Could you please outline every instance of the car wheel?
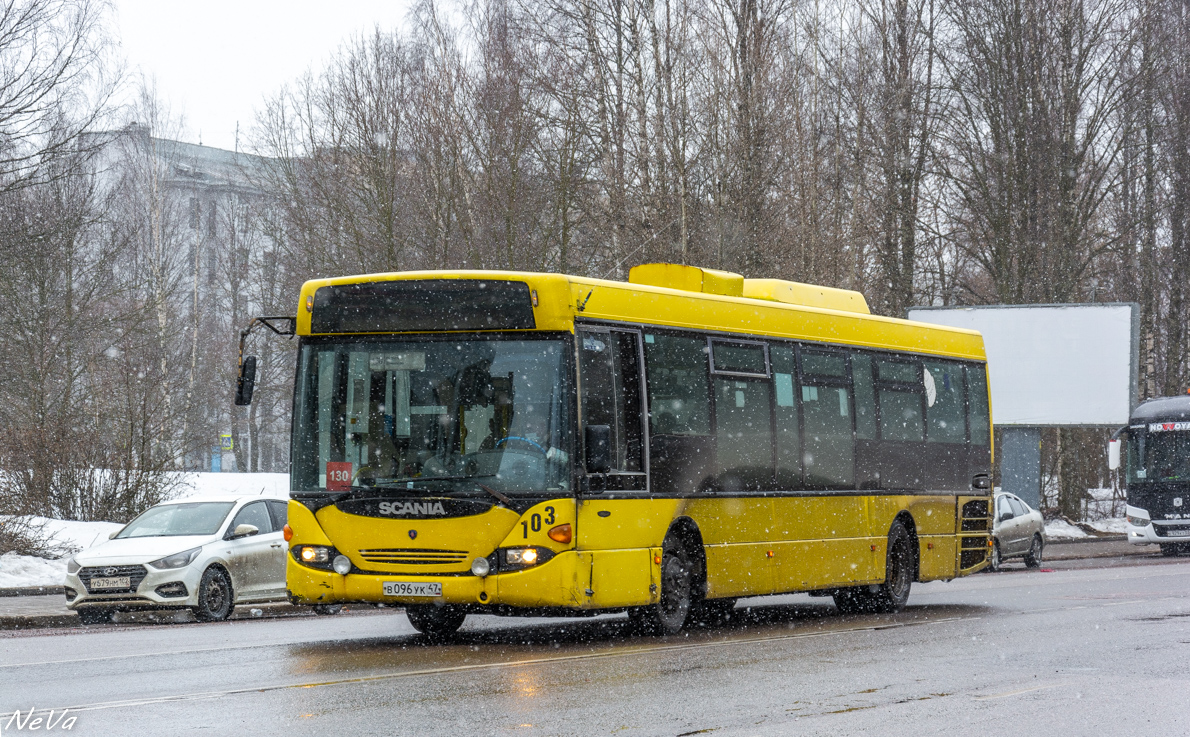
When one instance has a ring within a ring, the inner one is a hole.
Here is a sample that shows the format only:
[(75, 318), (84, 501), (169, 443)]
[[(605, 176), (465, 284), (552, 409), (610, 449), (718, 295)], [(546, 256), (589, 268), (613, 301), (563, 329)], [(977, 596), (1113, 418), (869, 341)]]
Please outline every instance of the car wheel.
[(342, 609), (343, 604), (319, 604), (313, 606), (313, 611), (318, 615), (335, 615), (340, 613)]
[(113, 619), (116, 610), (110, 608), (88, 607), (78, 609), (77, 611), (80, 622), (85, 625), (101, 624), (110, 623)]
[(998, 572), (1002, 570), (1003, 562), (1000, 551), (1000, 546), (998, 540), (993, 543), (989, 566), (989, 570), (993, 572)]
[(406, 614), (412, 626), (418, 631), (434, 641), (440, 641), (448, 639), (459, 629), (465, 620), (466, 614), (461, 608), (449, 605), (410, 605), (405, 608)]
[(1039, 568), (1042, 564), (1044, 542), (1039, 534), (1035, 534), (1033, 538), (1029, 552), (1024, 557), (1024, 562), (1027, 568)]
[(686, 624), (693, 608), (694, 570), (694, 557), (678, 535), (670, 533), (663, 542), (662, 551), (660, 595), (657, 602), (648, 606), (629, 609), (629, 616), (640, 631), (651, 634), (670, 635), (680, 632)]
[(213, 567), (207, 569), (202, 576), (198, 589), (198, 603), (193, 609), (195, 618), (203, 622), (226, 620), (233, 610), (232, 588), (226, 573), (219, 569)]

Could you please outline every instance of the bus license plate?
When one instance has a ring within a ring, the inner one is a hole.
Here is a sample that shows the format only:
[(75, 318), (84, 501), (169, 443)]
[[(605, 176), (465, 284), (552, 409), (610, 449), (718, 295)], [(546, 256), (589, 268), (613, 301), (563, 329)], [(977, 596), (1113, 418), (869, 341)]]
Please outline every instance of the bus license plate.
[(1181, 537), (1190, 536), (1190, 529), (1184, 529), (1180, 530), (1170, 530), (1166, 531), (1166, 536), (1173, 537)]
[(103, 577), (91, 578), (90, 585), (90, 589), (105, 589), (130, 588), (130, 577), (111, 577), (101, 578)]
[(442, 597), (442, 584), (438, 582), (416, 582), (394, 581), (384, 581), (383, 586), (384, 596), (419, 597)]

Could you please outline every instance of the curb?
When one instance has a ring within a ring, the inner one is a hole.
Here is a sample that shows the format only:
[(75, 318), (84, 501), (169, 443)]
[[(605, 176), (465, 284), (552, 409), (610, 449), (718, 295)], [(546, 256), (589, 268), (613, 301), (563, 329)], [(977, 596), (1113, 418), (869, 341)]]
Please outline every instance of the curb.
[(68, 614), (36, 615), (6, 615), (0, 616), (0, 630), (14, 630), (82, 626), (76, 613), (72, 612)]
[(1046, 546), (1053, 545), (1076, 544), (1102, 542), (1123, 542), (1128, 540), (1127, 535), (1121, 534), (1105, 534), (1107, 535), (1092, 536), (1073, 538), (1046, 538)]
[(0, 588), (0, 598), (5, 597), (32, 596), (49, 595), (64, 595), (64, 586), (37, 586), (35, 587), (26, 587)]

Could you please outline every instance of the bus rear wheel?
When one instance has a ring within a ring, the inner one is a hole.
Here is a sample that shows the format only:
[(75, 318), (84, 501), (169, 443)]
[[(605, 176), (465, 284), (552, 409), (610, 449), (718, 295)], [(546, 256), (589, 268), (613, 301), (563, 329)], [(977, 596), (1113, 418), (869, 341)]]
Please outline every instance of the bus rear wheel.
[(657, 602), (645, 607), (637, 607), (629, 610), (629, 617), (638, 630), (649, 634), (670, 635), (680, 632), (685, 626), (693, 607), (694, 571), (694, 557), (684, 544), (680, 537), (671, 533), (665, 539), (662, 552), (660, 597)]
[(837, 608), (844, 613), (894, 613), (901, 610), (907, 603), (915, 570), (915, 560), (912, 539), (903, 523), (898, 520), (893, 523), (889, 532), (886, 559), (886, 582), (877, 585), (854, 587), (836, 590), (833, 597)]
[(466, 614), (463, 610), (457, 607), (448, 605), (439, 606), (433, 605), (410, 605), (405, 607), (406, 614), (412, 626), (419, 632), (436, 641), (449, 639), (461, 626), (465, 620)]

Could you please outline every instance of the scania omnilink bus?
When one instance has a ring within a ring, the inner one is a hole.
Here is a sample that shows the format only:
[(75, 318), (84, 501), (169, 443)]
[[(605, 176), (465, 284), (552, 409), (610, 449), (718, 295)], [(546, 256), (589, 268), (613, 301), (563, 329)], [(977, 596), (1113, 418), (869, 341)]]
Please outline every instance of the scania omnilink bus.
[[(627, 283), (553, 274), (477, 271), (391, 273), (309, 281), (302, 289), (294, 330), (300, 338), (294, 405), (287, 585), (292, 602), (304, 604), (379, 602), (403, 606), (416, 629), (440, 638), (456, 631), (468, 613), (554, 615), (624, 611), (646, 631), (676, 633), (693, 617), (720, 616), (740, 597), (791, 592), (831, 595), (843, 611), (895, 611), (906, 603), (912, 582), (954, 578), (985, 567), (989, 548), (992, 440), (985, 352), (979, 333), (870, 315), (859, 293), (670, 264), (634, 267)], [(244, 359), (238, 401), (251, 399), (251, 357)]]

